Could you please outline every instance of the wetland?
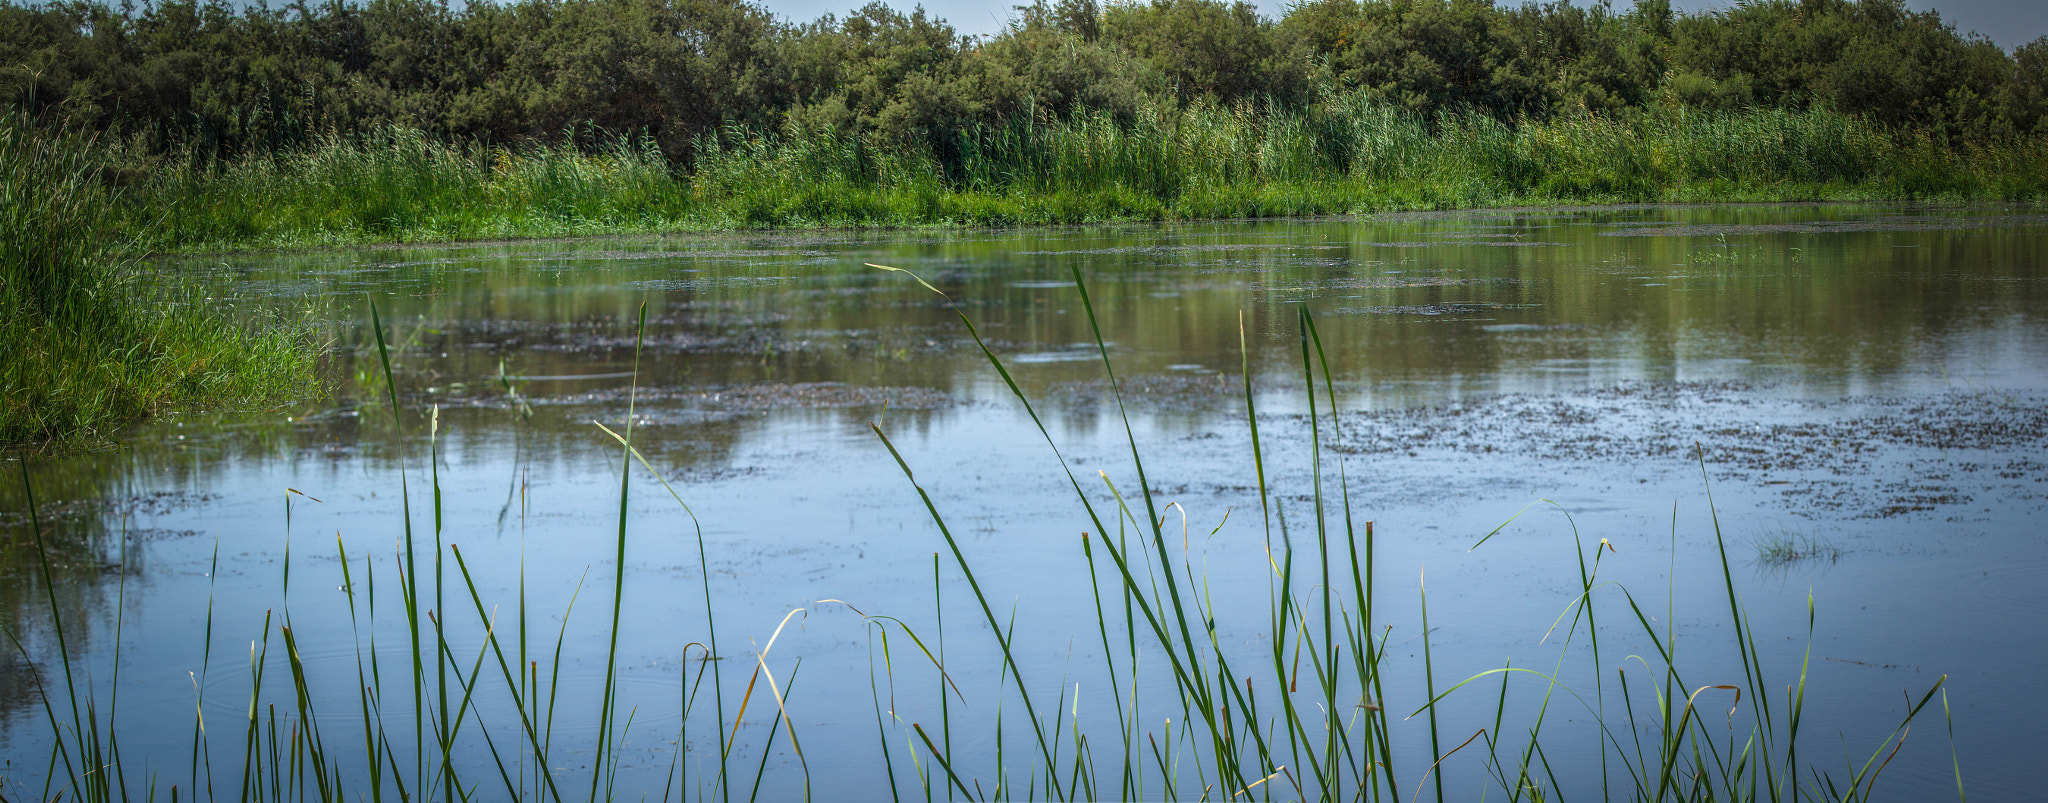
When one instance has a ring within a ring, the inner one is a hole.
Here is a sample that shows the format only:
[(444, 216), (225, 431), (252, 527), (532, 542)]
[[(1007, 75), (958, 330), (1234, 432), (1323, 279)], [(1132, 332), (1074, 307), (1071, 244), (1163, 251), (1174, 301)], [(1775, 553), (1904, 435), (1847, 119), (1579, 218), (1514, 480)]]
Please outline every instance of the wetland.
[[(358, 739), (369, 720), (399, 731), (441, 727), (411, 704), (360, 705), (366, 644), (403, 645), (406, 610), (390, 588), (445, 577), (446, 599), (407, 599), (465, 626), (517, 619), (521, 692), (555, 689), (552, 764), (609, 795), (983, 795), (1006, 766), (1039, 760), (1030, 715), (1096, 766), (1114, 798), (1119, 764), (1142, 752), (1145, 798), (1212, 772), (1129, 747), (1138, 696), (1151, 695), (1144, 727), (1194, 750), (1172, 681), (1119, 662), (1124, 629), (1147, 633), (1128, 605), (1107, 617), (1098, 554), (1083, 549), (1165, 520), (1168, 547), (1144, 559), (1198, 594), (1217, 655), (1259, 656), (1274, 641), (1273, 579), (1322, 530), (1373, 528), (1367, 578), (1382, 688), (1331, 695), (1388, 711), (1386, 760), (1403, 795), (1428, 778), (1463, 798), (1500, 785), (1488, 757), (1517, 755), (1516, 722), (1545, 722), (1542, 787), (1583, 798), (1630, 774), (1610, 759), (1631, 730), (1604, 724), (1620, 693), (1611, 679), (1681, 642), (1693, 682), (1743, 686), (1746, 696), (1803, 691), (1805, 761), (1841, 779), (1893, 743), (1899, 721), (1938, 686), (1875, 787), (1881, 800), (1942, 797), (1956, 789), (2004, 800), (2038, 786), (2036, 723), (2047, 710), (2026, 693), (2048, 647), (2031, 634), (2048, 617), (2048, 218), (2027, 207), (1660, 205), (1388, 214), (1376, 217), (926, 232), (727, 234), (328, 250), (179, 258), (236, 303), (313, 310), (326, 342), (321, 397), (278, 409), (181, 413), (127, 431), (120, 446), (9, 466), (0, 488), (0, 618), (21, 648), (0, 659), (0, 794), (33, 796), (51, 773), (53, 715), (40, 702), (74, 664), (107, 694), (118, 684), (122, 766), (131, 785), (233, 788), (266, 705), (272, 725), (292, 719), (286, 659), (269, 633), (288, 618), (294, 639), (289, 671), (335, 733)], [(449, 770), (493, 796), (513, 781), (522, 705), (479, 691)], [(1600, 646), (1546, 635), (1590, 615), (1672, 637), (1619, 633)], [(456, 677), (491, 676), (481, 631), (448, 636)], [(1543, 667), (1581, 699), (1505, 672), (1418, 709), (1458, 681), (1510, 664)], [(1629, 590), (1574, 609), (1588, 548), (1607, 583)], [(1738, 738), (1742, 720), (1703, 701), (1700, 729)], [(196, 720), (227, 733), (202, 769), (192, 746)], [(1303, 613), (1298, 630), (1346, 626), (1357, 609)], [(736, 714), (757, 666), (781, 684)], [(1474, 745), (1425, 768), (1477, 730), (1505, 740), (1490, 753)], [(1075, 494), (1115, 512), (1118, 488), (1135, 512), (1092, 521)], [(919, 762), (944, 721), (947, 766)], [(1272, 772), (1278, 798), (1296, 795), (1304, 775)], [(375, 762), (341, 763), (336, 777), (363, 784)], [(1170, 650), (1130, 647), (1130, 663), (1161, 664)], [(606, 429), (630, 434), (642, 462), (626, 460)], [(1308, 348), (1298, 310), (1310, 310), (1321, 351)], [(1024, 799), (1030, 771), (1013, 770), (1007, 794)]]

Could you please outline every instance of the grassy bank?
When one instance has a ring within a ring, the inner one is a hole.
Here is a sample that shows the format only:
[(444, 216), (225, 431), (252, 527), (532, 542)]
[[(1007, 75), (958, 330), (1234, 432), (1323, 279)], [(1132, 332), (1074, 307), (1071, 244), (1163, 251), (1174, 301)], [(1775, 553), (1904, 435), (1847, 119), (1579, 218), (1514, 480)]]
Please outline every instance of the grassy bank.
[(187, 156), (131, 158), (122, 169), (133, 189), (126, 216), (154, 249), (204, 250), (782, 227), (991, 226), (1298, 216), (1567, 203), (1899, 200), (2034, 201), (2048, 189), (2048, 152), (2025, 140), (1999, 145), (1941, 143), (1827, 111), (1698, 112), (1667, 106), (1613, 117), (1586, 115), (1508, 125), (1477, 113), (1424, 118), (1353, 96), (1331, 96), (1303, 113), (1196, 105), (1183, 109), (1152, 109), (1125, 123), (1101, 115), (1053, 124), (1018, 123), (912, 147), (824, 130), (733, 130), (700, 142), (686, 164), (647, 139), (584, 139), (582, 146), (511, 149), (441, 141), (412, 130), (326, 138), (308, 149), (222, 161)]
[(177, 405), (230, 405), (289, 398), (305, 393), (312, 384), (311, 348), (281, 328), (248, 325), (233, 312), (175, 282), (149, 277), (135, 259), (147, 213), (124, 201), (104, 172), (112, 158), (95, 140), (32, 128), (10, 113), (0, 120), (0, 345), (0, 446), (102, 436), (124, 423)]
[[(696, 535), (702, 616), (664, 624), (680, 669), (665, 710), (681, 712), (672, 732), (632, 724), (637, 709), (619, 696), (630, 671), (617, 656), (622, 617), (644, 615), (625, 602), (630, 504), (654, 467), (634, 450), (631, 424), (617, 433), (620, 515), (605, 549), (617, 558), (591, 582), (609, 595), (598, 611), (544, 611), (527, 598), (523, 563), (516, 597), (488, 600), (443, 521), (438, 432), (413, 433), (410, 447), (429, 473), (383, 493), (407, 500), (404, 531), (366, 536), (398, 547), (385, 566), (337, 545), (327, 604), (348, 606), (347, 633), (295, 630), (287, 603), (292, 553), (282, 559), (278, 611), (250, 645), (248, 687), (231, 686), (225, 669), (194, 666), (196, 711), (223, 711), (207, 700), (247, 701), (245, 716), (191, 722), (192, 750), (157, 760), (123, 754), (114, 712), (120, 669), (67, 664), (38, 676), (52, 748), (47, 778), (15, 778), (34, 799), (176, 799), (172, 787), (235, 799), (653, 799), (656, 790), (617, 786), (622, 744), (673, 744), (662, 799), (757, 800), (770, 774), (770, 797), (857, 795), (872, 799), (1249, 799), (1388, 800), (1445, 799), (1445, 773), (1483, 779), (1509, 799), (1549, 800), (1597, 786), (1609, 800), (1868, 799), (1906, 724), (1832, 776), (1800, 749), (1805, 704), (1808, 666), (1765, 659), (1716, 524), (1720, 579), (1711, 602), (1723, 627), (1681, 639), (1678, 613), (1645, 608), (1601, 574), (1603, 543), (1577, 537), (1558, 557), (1565, 574), (1555, 664), (1509, 665), (1467, 676), (1433, 671), (1426, 593), (1415, 621), (1388, 614), (1392, 595), (1423, 594), (1383, 566), (1373, 526), (1355, 516), (1348, 494), (1363, 469), (1322, 448), (1340, 424), (1328, 363), (1312, 316), (1297, 317), (1311, 438), (1288, 455), (1308, 461), (1308, 487), (1268, 487), (1270, 441), (1260, 441), (1248, 355), (1243, 378), (1251, 451), (1237, 456), (1247, 491), (1259, 496), (1237, 536), (1266, 539), (1265, 605), (1213, 598), (1198, 555), (1174, 532), (1134, 437), (1128, 462), (1096, 477), (1077, 477), (1000, 357), (981, 349), (1042, 435), (1073, 489), (1075, 541), (1091, 572), (1093, 620), (1049, 645), (1020, 644), (1014, 611), (984, 593), (977, 567), (949, 525), (961, 512), (941, 509), (879, 425), (873, 430), (931, 519), (933, 609), (862, 612), (859, 627), (869, 647), (874, 730), (844, 722), (821, 749), (796, 659), (774, 650), (780, 633), (719, 633), (742, 578), (715, 571), (681, 494), (654, 475), (688, 521), (661, 538)], [(594, 626), (610, 643), (606, 657), (563, 654), (564, 631)], [(805, 749), (831, 752), (851, 777), (811, 777)], [(1051, 649), (1072, 657), (1058, 678), (1017, 656)], [(1080, 299), (1114, 388), (1114, 367), (1084, 289)], [(1940, 681), (1910, 699), (1909, 723), (1940, 695)], [(303, 659), (340, 652), (343, 680), (315, 676), (335, 666)], [(1598, 781), (1557, 774), (1598, 761)], [(1439, 709), (1476, 697), (1482, 715)], [(1567, 730), (1550, 724), (1568, 718), (1595, 725)], [(1277, 500), (1297, 500), (1289, 527)], [(414, 481), (430, 504), (410, 505)]]

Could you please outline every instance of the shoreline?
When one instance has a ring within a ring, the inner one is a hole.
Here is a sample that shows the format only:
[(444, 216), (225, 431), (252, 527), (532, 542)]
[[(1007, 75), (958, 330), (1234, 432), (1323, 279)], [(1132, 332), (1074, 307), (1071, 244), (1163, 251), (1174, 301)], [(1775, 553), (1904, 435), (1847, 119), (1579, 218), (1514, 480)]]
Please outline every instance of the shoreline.
[(387, 251), (418, 249), (484, 247), (660, 238), (740, 239), (767, 236), (796, 240), (810, 235), (873, 234), (932, 232), (969, 233), (1064, 231), (1098, 228), (1277, 223), (1319, 223), (1353, 221), (1447, 218), (1488, 213), (1557, 213), (1712, 208), (1892, 207), (1901, 210), (1971, 210), (1975, 209), (2048, 210), (2048, 201), (1960, 200), (1906, 200), (1695, 201), (1539, 204), (1396, 210), (1324, 215), (1283, 215), (1256, 217), (1182, 218), (1152, 220), (1135, 218), (1080, 222), (1056, 222), (991, 225), (940, 222), (920, 225), (871, 225), (767, 226), (759, 228), (678, 228), (614, 231), (577, 235), (544, 235), (431, 240), (368, 240), (327, 244), (258, 246), (195, 250), (171, 250), (146, 253), (141, 259), (158, 262), (217, 256), (296, 255), (348, 250)]

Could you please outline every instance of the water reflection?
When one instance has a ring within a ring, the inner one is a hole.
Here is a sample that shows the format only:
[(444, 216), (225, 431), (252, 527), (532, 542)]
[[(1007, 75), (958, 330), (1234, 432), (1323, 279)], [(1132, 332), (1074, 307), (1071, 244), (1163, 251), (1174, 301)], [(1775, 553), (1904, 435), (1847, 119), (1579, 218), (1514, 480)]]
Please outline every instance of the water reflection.
[[(988, 534), (983, 549), (1012, 568), (1011, 593), (1028, 594), (1032, 573), (1070, 570), (1053, 549), (1013, 533), (1068, 505), (1040, 462), (1011, 462), (1034, 437), (958, 320), (964, 312), (1046, 410), (1080, 466), (1112, 468), (1120, 425), (1070, 273), (1084, 272), (1140, 431), (1183, 492), (1221, 507), (1242, 502), (1241, 441), (1243, 341), (1262, 408), (1283, 435), (1301, 408), (1296, 307), (1314, 309), (1346, 409), (1373, 414), (1341, 448), (1373, 460), (1375, 485), (1360, 488), (1389, 521), (1410, 520), (1427, 550), (1463, 545), (1427, 530), (1489, 527), (1499, 505), (1570, 494), (1584, 511), (1617, 510), (1614, 526), (1656, 530), (1655, 508), (1698, 487), (1670, 466), (1684, 440), (1723, 438), (1735, 502), (1832, 532), (1866, 553), (1902, 555), (1916, 525), (1939, 524), (1980, 545), (1984, 568), (2042, 564), (2041, 544), (2009, 531), (2037, 499), (2024, 436), (1984, 445), (1982, 459), (1949, 457), (1948, 472), (1993, 480), (1916, 480), (1865, 467), (1874, 501), (1861, 507), (1816, 503), (1844, 481), (1805, 473), (1839, 466), (1740, 461), (1744, 445), (1776, 437), (1816, 453), (1842, 449), (1845, 438), (1767, 429), (1826, 416), (1869, 430), (1870, 410), (1798, 406), (1879, 396), (1879, 413), (1957, 392), (1986, 393), (2033, 412), (2048, 381), (2048, 288), (2041, 271), (2043, 217), (1995, 210), (1711, 206), (1392, 215), (1380, 219), (1084, 228), (1009, 232), (734, 235), (316, 252), (191, 263), (238, 293), (328, 309), (330, 394), (286, 410), (186, 414), (135, 430), (124, 449), (39, 462), (31, 469), (48, 519), (56, 602), (74, 657), (107, 654), (112, 621), (127, 605), (171, 647), (123, 660), (183, 667), (200, 599), (245, 601), (244, 620), (277, 603), (287, 487), (323, 498), (290, 525), (301, 539), (338, 537), (358, 555), (391, 553), (399, 470), (444, 474), (452, 539), (477, 545), (495, 589), (508, 590), (517, 556), (560, 571), (539, 583), (566, 592), (583, 566), (603, 567), (606, 518), (616, 511), (617, 448), (589, 422), (624, 423), (629, 392), (640, 449), (695, 504), (711, 531), (712, 571), (766, 611), (859, 592), (885, 601), (932, 550), (917, 511), (864, 427), (879, 418), (919, 462), (962, 484), (948, 498)], [(55, 648), (41, 562), (27, 545), (26, 500), (12, 470), (0, 489), (0, 617), (47, 673)], [(700, 580), (667, 519), (627, 567), (635, 585), (663, 598)], [(0, 715), (14, 744), (34, 744), (27, 669), (0, 663)], [(403, 413), (391, 415), (365, 300), (386, 320)], [(2041, 597), (2007, 582), (1990, 591), (2012, 610), (2041, 610)], [(2016, 674), (2026, 655), (1980, 651), (1986, 678)], [(342, 621), (331, 599), (298, 591), (300, 616)], [(864, 266), (869, 262), (909, 269), (944, 293)], [(1814, 583), (1852, 586), (1871, 577), (1843, 567)], [(1901, 526), (1861, 518), (1900, 499)], [(1996, 407), (1946, 422), (2007, 421)], [(673, 518), (673, 511), (643, 499), (635, 513)], [(431, 466), (421, 442), (431, 426), (438, 437)], [(208, 576), (217, 544), (227, 580)], [(1497, 642), (1468, 647), (1493, 661)]]

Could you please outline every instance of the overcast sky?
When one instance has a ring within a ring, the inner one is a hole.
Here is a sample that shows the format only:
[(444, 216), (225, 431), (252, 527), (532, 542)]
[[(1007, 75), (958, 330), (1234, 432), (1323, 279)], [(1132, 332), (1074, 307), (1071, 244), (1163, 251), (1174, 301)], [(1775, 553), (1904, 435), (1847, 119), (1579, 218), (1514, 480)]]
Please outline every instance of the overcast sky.
[[(1907, 6), (1919, 10), (1934, 8), (1961, 33), (1979, 32), (2008, 50), (2048, 34), (2048, 12), (2040, 0), (1906, 0)], [(1024, 0), (926, 0), (923, 4), (928, 14), (947, 20), (963, 34), (998, 32), (1006, 22), (1011, 8)], [(808, 22), (826, 13), (842, 15), (865, 4), (866, 0), (759, 0), (772, 12), (794, 22)], [(1673, 0), (1674, 8), (1687, 11), (1731, 6), (1730, 0)], [(1259, 0), (1258, 5), (1266, 15), (1278, 16), (1290, 4), (1282, 0)], [(916, 0), (885, 0), (890, 5), (906, 12), (918, 5)], [(1617, 10), (1631, 7), (1631, 0), (1614, 0)], [(1517, 5), (1520, 0), (1497, 0), (1501, 5)], [(1588, 0), (1575, 0), (1584, 6)]]

